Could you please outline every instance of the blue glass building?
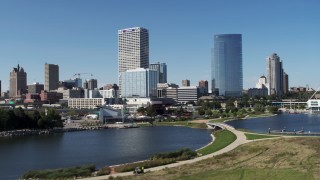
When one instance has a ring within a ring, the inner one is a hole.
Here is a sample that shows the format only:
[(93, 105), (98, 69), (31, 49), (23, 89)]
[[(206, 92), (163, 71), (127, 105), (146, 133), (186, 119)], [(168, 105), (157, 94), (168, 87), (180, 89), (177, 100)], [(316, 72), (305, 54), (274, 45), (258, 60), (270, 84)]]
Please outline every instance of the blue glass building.
[(121, 96), (124, 97), (157, 97), (157, 92), (158, 74), (156, 70), (146, 69), (142, 68), (138, 68), (136, 69), (128, 70), (124, 72), (121, 73), (122, 82)]
[(214, 36), (214, 46), (212, 50), (212, 66), (211, 71), (212, 81), (212, 85), (211, 89), (214, 94), (229, 97), (237, 97), (242, 95), (243, 85), (243, 81), (242, 58), (242, 34), (218, 34)]

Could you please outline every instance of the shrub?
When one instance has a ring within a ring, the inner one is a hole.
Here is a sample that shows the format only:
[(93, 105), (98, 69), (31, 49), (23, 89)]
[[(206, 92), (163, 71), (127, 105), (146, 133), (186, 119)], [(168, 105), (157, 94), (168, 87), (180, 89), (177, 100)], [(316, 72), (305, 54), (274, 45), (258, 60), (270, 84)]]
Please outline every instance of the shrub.
[(152, 156), (149, 160), (141, 162), (131, 163), (118, 166), (114, 168), (116, 172), (124, 172), (133, 171), (137, 166), (147, 168), (149, 168), (164, 165), (176, 162), (176, 161), (180, 161), (190, 159), (198, 155), (197, 154), (197, 153), (189, 149), (182, 149), (177, 151), (165, 153), (160, 153)]
[(100, 171), (97, 172), (97, 176), (109, 175), (111, 171), (111, 168), (109, 167), (104, 167), (98, 170)]
[(38, 178), (43, 179), (62, 179), (67, 178), (82, 177), (86, 177), (91, 176), (91, 175), (95, 170), (95, 165), (85, 165), (83, 166), (78, 166), (69, 168), (65, 168), (46, 170), (38, 170), (30, 171), (26, 173), (22, 176), (22, 179), (34, 179)]

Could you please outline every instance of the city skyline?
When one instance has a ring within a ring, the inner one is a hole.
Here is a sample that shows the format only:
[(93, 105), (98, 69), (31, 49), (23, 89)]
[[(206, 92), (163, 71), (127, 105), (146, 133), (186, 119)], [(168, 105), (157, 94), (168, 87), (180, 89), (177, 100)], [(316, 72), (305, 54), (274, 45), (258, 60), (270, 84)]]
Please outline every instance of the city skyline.
[[(28, 74), (27, 85), (35, 82), (44, 83), (44, 72), (43, 65), (47, 63), (59, 65), (60, 75), (60, 81), (72, 78), (74, 74), (85, 72), (93, 74), (93, 78), (98, 79), (99, 87), (111, 83), (117, 83), (117, 44), (117, 32), (121, 29), (131, 27), (144, 27), (149, 30), (150, 52), (149, 63), (160, 62), (166, 63), (168, 67), (168, 83), (174, 83), (178, 84), (184, 79), (190, 79), (191, 85), (196, 85), (199, 80), (210, 80), (210, 65), (214, 34), (226, 34), (237, 33), (242, 34), (243, 52), (243, 77), (244, 89), (254, 87), (257, 80), (262, 74), (266, 74), (265, 61), (266, 57), (274, 52), (280, 54), (286, 65), (286, 71), (290, 77), (290, 87), (308, 85), (316, 89), (320, 84), (317, 78), (317, 68), (320, 64), (318, 60), (320, 56), (319, 47), (320, 37), (316, 35), (320, 31), (320, 26), (317, 22), (320, 16), (318, 10), (320, 2), (311, 0), (307, 3), (295, 0), (259, 2), (245, 1), (204, 1), (200, 2), (170, 1), (153, 2), (143, 1), (134, 2), (126, 1), (127, 6), (123, 7), (123, 2), (111, 1), (62, 1), (44, 2), (31, 0), (27, 2), (14, 0), (1, 2), (0, 11), (0, 21), (2, 25), (0, 32), (0, 57), (2, 65), (0, 76), (2, 83), (2, 92), (9, 89), (9, 74), (12, 68), (20, 64)], [(309, 69), (300, 69), (304, 65)], [(90, 79), (83, 75), (82, 79)]]

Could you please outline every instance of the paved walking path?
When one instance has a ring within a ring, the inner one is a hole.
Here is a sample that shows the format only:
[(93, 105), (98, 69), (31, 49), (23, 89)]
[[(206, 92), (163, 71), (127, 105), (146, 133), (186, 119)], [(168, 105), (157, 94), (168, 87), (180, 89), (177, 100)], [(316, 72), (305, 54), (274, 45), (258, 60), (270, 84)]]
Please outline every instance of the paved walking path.
[[(239, 131), (228, 125), (223, 123), (218, 123), (222, 126), (233, 133), (237, 136), (237, 139), (232, 143), (226, 147), (216, 152), (203, 156), (198, 157), (190, 160), (181, 161), (176, 163), (160, 166), (151, 168), (145, 169), (145, 172), (152, 171), (156, 171), (161, 170), (166, 168), (170, 168), (193, 163), (219, 155), (230, 151), (241, 145), (253, 141), (251, 140), (247, 140), (244, 132)], [(116, 177), (120, 177), (126, 176), (133, 175), (133, 174), (132, 170), (131, 172), (119, 173), (103, 176), (92, 177), (88, 178), (83, 178), (86, 180), (100, 180), (107, 179), (111, 176)]]

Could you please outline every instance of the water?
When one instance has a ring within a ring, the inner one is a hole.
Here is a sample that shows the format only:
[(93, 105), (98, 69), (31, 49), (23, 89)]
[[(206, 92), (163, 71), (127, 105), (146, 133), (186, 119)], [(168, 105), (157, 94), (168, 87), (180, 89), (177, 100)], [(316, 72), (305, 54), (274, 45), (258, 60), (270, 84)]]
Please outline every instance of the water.
[(275, 130), (280, 130), (285, 129), (290, 132), (303, 130), (307, 133), (319, 133), (320, 131), (320, 115), (318, 114), (289, 114), (286, 113), (275, 116), (262, 118), (258, 118), (242, 120), (240, 120), (230, 121), (226, 123), (238, 129), (246, 129), (254, 132), (263, 133), (268, 133), (268, 129)]
[(210, 131), (208, 130), (185, 128), (187, 127), (141, 127), (143, 128), (121, 129), (110, 129), (94, 131), (88, 131), (74, 132), (42, 136), (17, 137), (11, 138), (0, 138), (0, 179), (18, 179), (24, 173), (30, 170), (59, 168), (64, 167), (69, 167), (88, 164), (94, 164), (99, 168), (104, 166), (144, 160), (156, 153), (174, 151), (183, 148), (197, 149), (207, 144), (211, 141)]

